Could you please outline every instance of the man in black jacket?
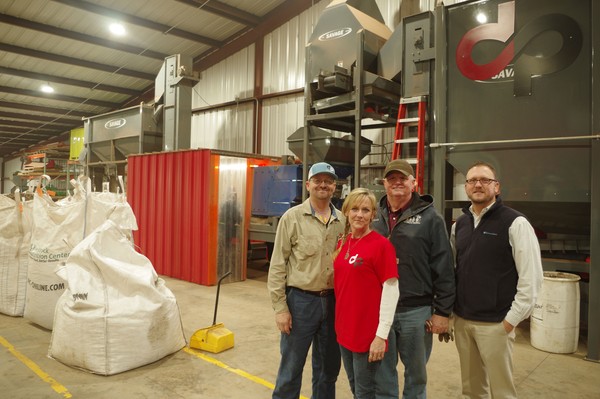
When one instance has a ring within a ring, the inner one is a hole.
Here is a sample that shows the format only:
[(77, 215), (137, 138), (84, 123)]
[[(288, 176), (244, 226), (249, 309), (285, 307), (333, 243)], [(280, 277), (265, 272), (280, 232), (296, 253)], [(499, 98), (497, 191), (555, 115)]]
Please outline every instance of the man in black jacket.
[[(394, 160), (389, 163), (384, 172), (384, 186), (387, 194), (380, 201), (379, 217), (373, 221), (372, 228), (387, 237), (395, 247), (398, 264), (400, 296), (395, 315), (393, 327), (395, 334), (390, 334), (389, 348), (396, 347), (405, 368), (403, 398), (412, 399), (426, 398), (426, 386), (427, 380), (426, 365), (432, 349), (432, 333), (441, 334), (448, 332), (448, 319), (452, 311), (455, 295), (454, 269), (451, 249), (444, 221), (440, 214), (434, 209), (432, 196), (417, 194), (413, 167), (404, 160)], [(383, 361), (391, 361), (388, 355)], [(426, 324), (432, 326), (426, 329)]]

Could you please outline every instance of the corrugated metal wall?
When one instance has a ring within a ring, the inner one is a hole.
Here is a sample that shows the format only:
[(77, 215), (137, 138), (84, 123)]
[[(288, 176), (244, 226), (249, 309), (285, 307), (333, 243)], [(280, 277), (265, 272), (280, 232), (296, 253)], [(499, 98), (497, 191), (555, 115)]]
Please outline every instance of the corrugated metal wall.
[(315, 5), (264, 37), (264, 55), (263, 94), (269, 94), (303, 88), (305, 84), (305, 47), (316, 23), (321, 13), (329, 3), (329, 1), (321, 1)]
[[(11, 189), (15, 186), (12, 181), (12, 177), (15, 172), (21, 170), (21, 162), (20, 158), (14, 158), (14, 159), (6, 161), (4, 165), (3, 188), (3, 193), (7, 194), (11, 192)], [(0, 158), (0, 162), (2, 162), (2, 158)]]
[[(305, 46), (320, 15), (329, 2), (322, 1), (266, 36), (264, 40), (264, 55), (263, 94), (271, 94), (304, 88), (305, 82)], [(268, 99), (263, 102), (262, 137), (262, 146), (260, 150), (262, 154), (281, 155), (293, 155), (287, 144), (286, 139), (300, 127), (304, 125), (304, 95), (300, 94)]]
[(197, 113), (192, 116), (192, 131), (191, 144), (192, 148), (202, 148), (215, 149), (239, 152), (252, 153), (253, 111), (254, 108), (253, 103), (243, 103), (238, 105), (210, 110), (203, 112)]
[(274, 165), (273, 159), (253, 157), (242, 154), (219, 153), (206, 149), (135, 155), (128, 156), (128, 174), (127, 195), (137, 219), (139, 230), (134, 233), (134, 240), (141, 253), (148, 257), (159, 274), (204, 285), (212, 285), (229, 270), (233, 273), (226, 281), (240, 281), (246, 279), (247, 231), (250, 218), (250, 202), (246, 198), (251, 198), (254, 166)]
[[(264, 37), (263, 46), (263, 95), (271, 95), (304, 88), (305, 83), (305, 46), (322, 12), (331, 2), (323, 0)], [(235, 106), (218, 107), (194, 114), (192, 122), (192, 147), (197, 148), (206, 148), (253, 153), (252, 142), (254, 103), (246, 102)], [(202, 80), (194, 87), (193, 108), (205, 108), (234, 101), (238, 99), (252, 98), (254, 85), (255, 45), (248, 47), (202, 73)], [(262, 104), (261, 134), (262, 138), (258, 153), (278, 156), (292, 154), (286, 142), (287, 137), (304, 124), (304, 95), (293, 94), (264, 100)], [(401, 14), (434, 8), (436, 0), (376, 0), (387, 26), (393, 30), (399, 22)], [(362, 134), (374, 142), (372, 153), (363, 160), (363, 164), (382, 163), (388, 161), (379, 153), (390, 152), (393, 138), (393, 129), (372, 129)]]
[(263, 101), (262, 146), (261, 150), (262, 154), (278, 155), (294, 155), (289, 149), (286, 140), (296, 129), (304, 124), (304, 95), (295, 95), (291, 96), (279, 97)]
[(210, 150), (194, 150), (129, 156), (128, 161), (128, 177), (127, 196), (136, 216), (139, 228), (134, 234), (135, 243), (139, 246), (141, 253), (148, 257), (159, 274), (205, 285), (214, 284), (216, 277), (215, 263), (217, 247), (217, 227), (218, 195), (215, 183), (218, 179), (217, 165), (218, 157), (211, 154)]
[(194, 113), (192, 119), (191, 148), (206, 148), (249, 153), (253, 152), (252, 144), (253, 120), (253, 103), (243, 102), (233, 106), (213, 108), (209, 107), (253, 97), (254, 83), (255, 46), (251, 45), (216, 65), (202, 72), (200, 82), (194, 86), (192, 97), (192, 109), (206, 108), (208, 110)]
[[(402, 0), (377, 0), (376, 2), (381, 12), (385, 22), (388, 27), (393, 31), (400, 22), (400, 9), (403, 2)], [(407, 3), (407, 0), (403, 1)]]
[(200, 81), (193, 87), (192, 108), (202, 108), (233, 101), (237, 98), (241, 99), (253, 97), (254, 79), (255, 51), (255, 46), (251, 45), (238, 52), (208, 69), (202, 71)]

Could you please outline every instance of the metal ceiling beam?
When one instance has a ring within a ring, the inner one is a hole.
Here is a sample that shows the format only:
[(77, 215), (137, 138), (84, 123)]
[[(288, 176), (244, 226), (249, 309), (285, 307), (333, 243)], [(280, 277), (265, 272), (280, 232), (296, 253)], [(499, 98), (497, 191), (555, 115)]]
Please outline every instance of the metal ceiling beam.
[(257, 41), (261, 39), (266, 35), (320, 1), (321, 0), (287, 0), (263, 17), (260, 24), (252, 30), (248, 28), (237, 33), (225, 40), (228, 44), (218, 49), (211, 49), (202, 54), (194, 59), (194, 70), (204, 70), (216, 64)]
[(133, 46), (118, 42), (97, 37), (44, 24), (0, 13), (0, 22), (28, 29), (42, 32), (69, 39), (125, 52), (132, 54), (139, 55), (160, 60), (164, 60), (168, 55), (139, 47)]
[(151, 81), (155, 80), (156, 75), (146, 73), (99, 63), (61, 55), (16, 46), (4, 43), (0, 43), (0, 51), (19, 54), (64, 64), (78, 66), (102, 71)]
[(148, 86), (143, 90), (139, 96), (130, 98), (121, 104), (119, 108), (127, 108), (136, 105), (140, 103), (151, 103), (154, 101), (155, 89), (155, 85), (153, 84)]
[(18, 109), (39, 112), (58, 115), (57, 117), (73, 116), (76, 117), (89, 117), (94, 115), (90, 112), (86, 112), (67, 109), (50, 107), (28, 104), (10, 102), (4, 101), (0, 101), (0, 107), (14, 109)]
[[(8, 126), (39, 130), (50, 131), (54, 131), (58, 129), (66, 129), (69, 125), (65, 126), (59, 125), (54, 125), (47, 123), (39, 122), (17, 121), (10, 119), (0, 119), (0, 130), (4, 127)], [(73, 124), (70, 125), (73, 126)]]
[[(20, 120), (35, 121), (44, 122), (48, 124), (55, 125), (66, 125), (70, 126), (78, 122), (77, 120), (69, 119), (58, 118), (46, 116), (37, 115), (21, 113), (0, 111), (0, 118), (8, 118), (14, 120)], [(5, 122), (8, 119), (4, 119)]]
[(46, 140), (51, 136), (47, 135), (23, 134), (16, 135), (7, 133), (0, 129), (0, 139), (13, 142), (16, 141), (24, 141), (29, 142), (29, 144), (33, 143), (37, 143), (44, 140)]
[(29, 79), (62, 84), (90, 89), (116, 93), (132, 96), (136, 96), (141, 93), (137, 90), (97, 83), (68, 78), (40, 73), (22, 70), (0, 66), (0, 74), (24, 77)]
[(0, 156), (4, 156), (5, 160), (13, 159), (17, 156), (22, 155), (26, 151), (30, 152), (36, 150), (42, 149), (48, 144), (63, 142), (69, 140), (70, 130), (65, 132), (59, 133), (53, 136), (48, 136), (41, 140), (33, 144), (11, 144), (13, 139), (8, 139), (8, 141), (0, 142)]
[(38, 143), (33, 143), (29, 141), (7, 140), (5, 141), (0, 141), (0, 146), (7, 148), (10, 151), (15, 152), (18, 150), (26, 150), (26, 149), (36, 145)]
[[(233, 35), (224, 42), (229, 43), (219, 48), (212, 48), (194, 59), (194, 71), (200, 71), (205, 70), (257, 41), (262, 39), (262, 37), (301, 13), (320, 1), (321, 0), (288, 0), (265, 16), (261, 21), (260, 25), (255, 28), (246, 28)], [(141, 101), (146, 102), (153, 100), (153, 95), (154, 85), (150, 85), (142, 91), (141, 95), (124, 102), (121, 107), (129, 107)], [(197, 0), (176, 0), (198, 7), (203, 5), (204, 10), (208, 5), (218, 3), (212, 0), (208, 2)]]
[(72, 7), (81, 9), (88, 12), (116, 19), (117, 20), (157, 31), (200, 43), (215, 47), (220, 47), (223, 43), (217, 40), (186, 31), (153, 21), (148, 20), (129, 14), (121, 12), (105, 7), (84, 1), (74, 0), (52, 0), (55, 2), (67, 5)]
[[(48, 136), (39, 138), (34, 142), (27, 141), (18, 143), (21, 137), (0, 138), (0, 157), (4, 157), (4, 161), (15, 158), (26, 151), (31, 151), (38, 148), (43, 145), (50, 143), (65, 141), (63, 135), (56, 135), (52, 136)], [(24, 135), (23, 139), (28, 140)]]
[(43, 124), (33, 122), (21, 121), (10, 120), (4, 119), (0, 119), (0, 130), (6, 127), (14, 127), (26, 129), (22, 131), (27, 131), (33, 129), (38, 130), (53, 131), (57, 129), (57, 126), (48, 125), (41, 123)]
[(22, 149), (28, 145), (26, 144), (21, 144), (15, 143), (12, 141), (5, 141), (7, 142), (0, 141), (0, 147), (4, 149), (5, 148), (9, 150), (6, 153), (6, 155), (10, 154)]
[[(35, 141), (25, 138), (5, 138), (1, 136), (0, 137), (0, 143), (3, 147), (11, 145), (14, 148), (18, 148), (18, 149), (36, 144), (40, 141), (39, 140)], [(2, 140), (7, 140), (3, 142), (2, 141)]]
[(48, 131), (44, 132), (37, 130), (28, 129), (16, 128), (5, 126), (0, 126), (0, 134), (12, 136), (18, 136), (22, 134), (32, 135), (37, 136), (44, 137), (48, 137), (49, 134), (56, 134), (56, 130)]
[(39, 98), (44, 98), (50, 100), (55, 100), (74, 103), (97, 106), (112, 109), (116, 108), (120, 104), (111, 102), (91, 99), (87, 98), (66, 95), (56, 94), (54, 93), (50, 94), (44, 93), (40, 91), (23, 89), (4, 86), (0, 86), (0, 92), (27, 96)]
[(182, 3), (189, 5), (200, 10), (210, 12), (214, 14), (248, 26), (255, 27), (261, 23), (261, 19), (253, 14), (249, 13), (216, 0), (207, 1), (205, 0), (176, 0)]
[(22, 133), (18, 134), (12, 134), (9, 132), (4, 131), (1, 127), (0, 130), (0, 135), (4, 139), (23, 139), (32, 140), (36, 142), (38, 142), (41, 140), (48, 138), (48, 135), (44, 134), (27, 133), (27, 134)]

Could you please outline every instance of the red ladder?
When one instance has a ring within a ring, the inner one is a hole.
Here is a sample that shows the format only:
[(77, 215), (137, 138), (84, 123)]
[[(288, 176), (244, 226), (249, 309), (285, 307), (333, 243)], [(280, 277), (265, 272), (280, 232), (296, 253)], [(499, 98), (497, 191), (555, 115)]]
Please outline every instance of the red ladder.
[[(419, 97), (401, 98), (398, 113), (392, 152), (392, 160), (400, 158), (402, 154), (402, 144), (416, 144), (416, 158), (405, 158), (406, 161), (415, 166), (416, 179), (417, 189), (419, 193), (423, 193), (425, 147), (426, 117), (427, 100), (426, 96), (417, 96)], [(405, 137), (405, 126), (417, 126), (417, 137)], [(417, 117), (407, 117), (408, 107), (413, 107), (417, 104)]]

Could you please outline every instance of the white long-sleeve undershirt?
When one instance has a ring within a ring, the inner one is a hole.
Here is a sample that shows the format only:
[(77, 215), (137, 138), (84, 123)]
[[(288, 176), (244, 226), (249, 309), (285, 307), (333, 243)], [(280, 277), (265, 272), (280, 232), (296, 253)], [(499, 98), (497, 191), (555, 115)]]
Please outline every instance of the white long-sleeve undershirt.
[(380, 314), (378, 327), (376, 333), (377, 336), (383, 339), (387, 340), (391, 326), (392, 326), (395, 312), (400, 294), (398, 284), (398, 278), (390, 278), (384, 282), (380, 306)]

